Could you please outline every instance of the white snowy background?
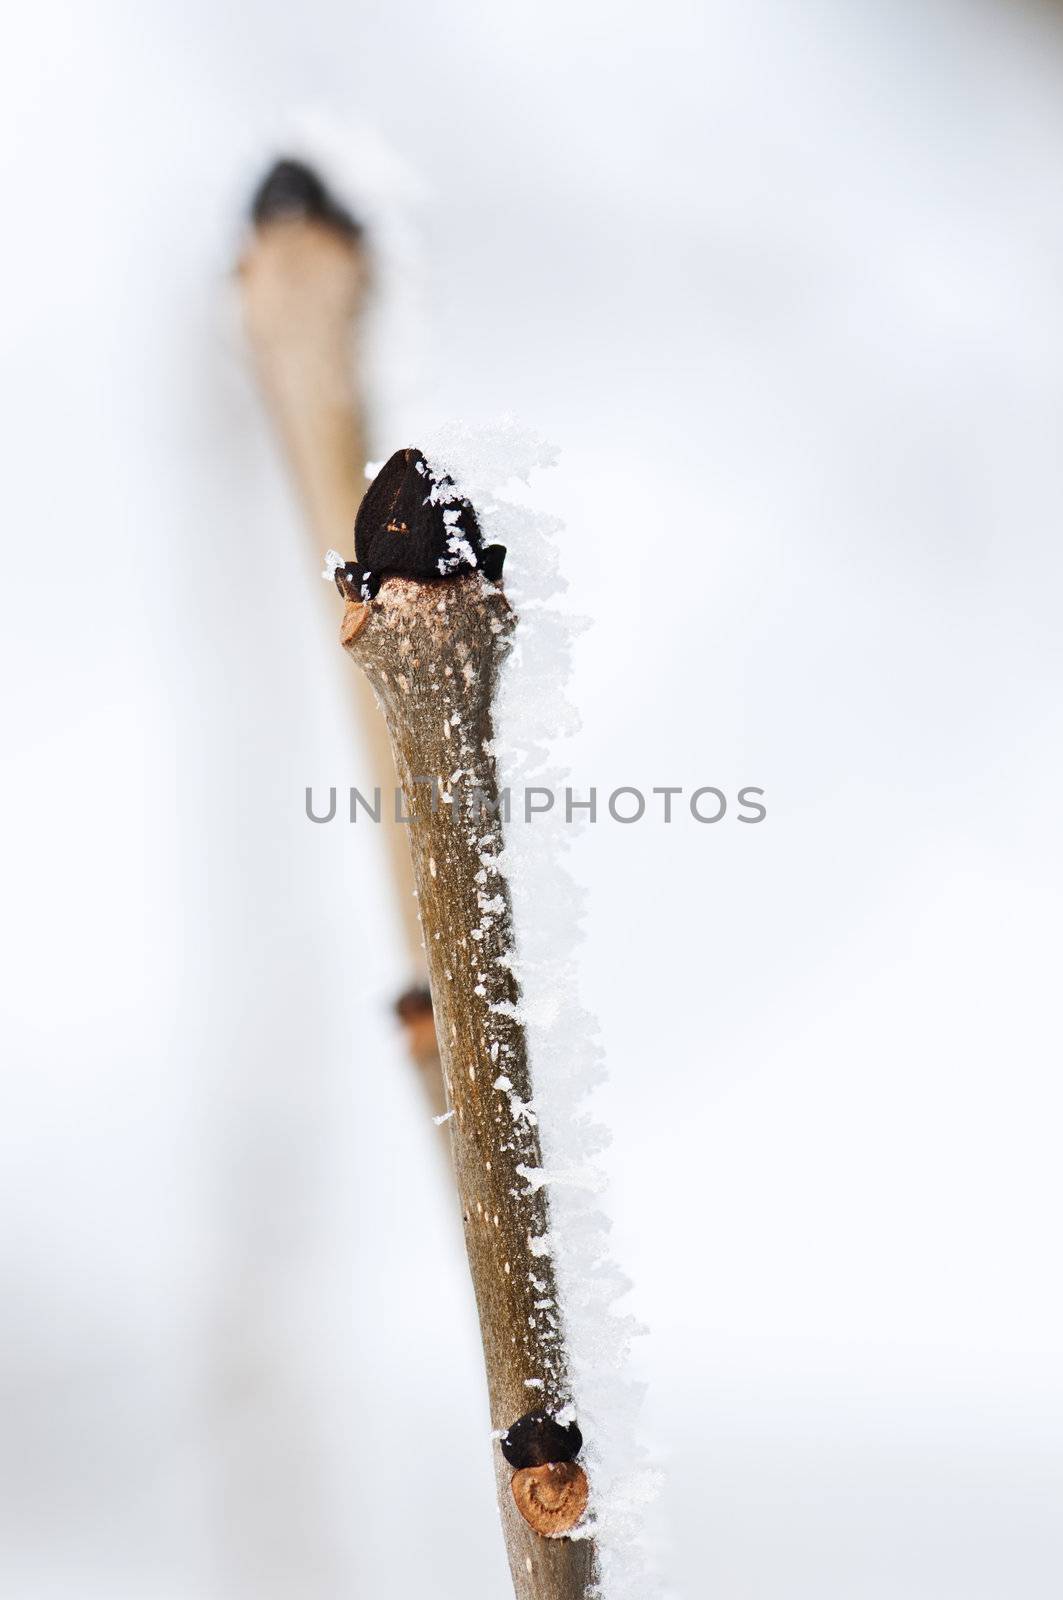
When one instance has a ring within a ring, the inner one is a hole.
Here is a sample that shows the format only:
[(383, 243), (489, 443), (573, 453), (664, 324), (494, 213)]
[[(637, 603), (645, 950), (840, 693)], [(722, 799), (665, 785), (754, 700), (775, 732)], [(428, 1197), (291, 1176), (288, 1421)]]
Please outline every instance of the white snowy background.
[(598, 823), (571, 861), (590, 898), (580, 982), (603, 1027), (615, 1254), (633, 1280), (645, 1437), (668, 1476), (652, 1524), (667, 1592), (723, 1600), (1056, 1600), (1063, 1587), (1063, 1294), (1060, 1287), (1060, 514), (1063, 509), (1063, 19), (1053, 5), (1002, 0), (703, 0), (650, 6), (431, 4), (42, 4), (8, 19), (2, 54), (3, 370), (3, 1114), (0, 1129), (0, 1590), (14, 1600), (329, 1600), (356, 1595), (486, 1597), (506, 1593), (469, 1291), (442, 1160), (386, 1008), (406, 972), (373, 831), (304, 820), (304, 785), (359, 782), (334, 616), (251, 378), (230, 284), (242, 203), (294, 110), (368, 124), (415, 175), (403, 200), (420, 252), (395, 306), (398, 360), (380, 381), (372, 445), (382, 455), (448, 418), (516, 413), (562, 447), (534, 499), (563, 515), (571, 605), (592, 617), (570, 684), (584, 727), (567, 752), (576, 784), (765, 786), (770, 814), (762, 827)]

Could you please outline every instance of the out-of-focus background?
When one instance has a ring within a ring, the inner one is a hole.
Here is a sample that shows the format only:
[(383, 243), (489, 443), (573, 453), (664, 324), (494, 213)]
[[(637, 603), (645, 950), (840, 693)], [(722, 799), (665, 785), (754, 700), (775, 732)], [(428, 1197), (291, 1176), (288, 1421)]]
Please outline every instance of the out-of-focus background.
[(304, 3), (46, 4), (9, 18), (3, 53), (3, 736), (4, 856), (0, 1588), (14, 1600), (290, 1600), (505, 1594), (470, 1294), (440, 1150), (387, 1010), (406, 974), (377, 836), (305, 821), (303, 786), (359, 783), (335, 618), (251, 375), (230, 279), (249, 187), (278, 153), (292, 108), (371, 127), (413, 176), (397, 183), (410, 244), (372, 420), (377, 455), (450, 418), (516, 413), (562, 447), (535, 500), (564, 514), (571, 605), (591, 617), (571, 684), (584, 723), (568, 754), (577, 784), (764, 786), (770, 814), (762, 827), (600, 823), (584, 833), (571, 864), (590, 894), (580, 979), (603, 1028), (615, 1254), (634, 1281), (646, 1440), (668, 1474), (651, 1529), (670, 1590), (728, 1600), (1055, 1600), (1063, 1589), (1058, 835), (1063, 366), (1063, 12), (1021, 0), (702, 0), (651, 6)]

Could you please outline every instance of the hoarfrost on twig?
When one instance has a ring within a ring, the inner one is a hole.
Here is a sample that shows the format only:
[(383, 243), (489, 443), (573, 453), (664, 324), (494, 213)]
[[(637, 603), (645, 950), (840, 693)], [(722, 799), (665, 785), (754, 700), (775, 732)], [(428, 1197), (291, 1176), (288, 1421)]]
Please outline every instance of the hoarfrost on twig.
[[(559, 814), (539, 814), (535, 826), (509, 826), (502, 856), (482, 864), (506, 875), (512, 897), (516, 947), (510, 960), (521, 990), (519, 1004), (491, 1007), (524, 1023), (530, 1052), (535, 1110), (520, 1101), (503, 1073), (493, 1087), (508, 1095), (516, 1127), (524, 1116), (537, 1116), (544, 1166), (519, 1169), (531, 1187), (549, 1186), (549, 1233), (529, 1240), (532, 1255), (553, 1259), (574, 1404), (558, 1421), (580, 1420), (592, 1492), (588, 1530), (597, 1543), (601, 1600), (643, 1600), (651, 1586), (643, 1549), (643, 1508), (656, 1492), (656, 1474), (648, 1468), (634, 1434), (639, 1394), (627, 1371), (628, 1347), (637, 1326), (614, 1308), (627, 1283), (609, 1260), (606, 1219), (593, 1198), (604, 1188), (604, 1176), (594, 1158), (607, 1139), (585, 1110), (586, 1094), (603, 1075), (596, 1023), (581, 1006), (572, 976), (579, 933), (573, 907), (580, 897), (562, 862), (572, 835)], [(475, 428), (459, 423), (443, 428), (422, 447), (435, 476), (450, 478), (439, 499), (466, 499), (475, 507), (484, 541), (507, 546), (506, 591), (521, 618), (511, 653), (503, 668), (495, 707), (495, 754), (501, 788), (536, 783), (559, 790), (569, 775), (554, 764), (558, 735), (578, 726), (564, 691), (572, 643), (582, 624), (556, 607), (564, 586), (557, 554), (558, 521), (511, 497), (536, 469), (555, 462), (554, 448), (507, 417), (494, 428)], [(540, 893), (546, 879), (552, 884), (549, 898)]]

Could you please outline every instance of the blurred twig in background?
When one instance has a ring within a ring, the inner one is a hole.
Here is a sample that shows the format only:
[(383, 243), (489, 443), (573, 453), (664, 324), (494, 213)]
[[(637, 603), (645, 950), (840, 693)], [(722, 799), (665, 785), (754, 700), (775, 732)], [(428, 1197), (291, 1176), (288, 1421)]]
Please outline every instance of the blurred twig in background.
[[(369, 259), (362, 227), (330, 194), (316, 173), (300, 162), (283, 158), (270, 169), (252, 202), (253, 232), (240, 264), (241, 291), (246, 324), (262, 388), (297, 484), (317, 553), (350, 547), (352, 524), (366, 485), (366, 404), (360, 372), (360, 328), (369, 280)], [(434, 1114), (442, 1114), (444, 1102), (415, 892), (404, 828), (395, 824), (388, 800), (396, 787), (395, 771), (384, 725), (365, 682), (359, 677), (354, 684), (355, 710), (375, 786), (386, 796), (381, 816), (411, 981), (395, 1007)]]

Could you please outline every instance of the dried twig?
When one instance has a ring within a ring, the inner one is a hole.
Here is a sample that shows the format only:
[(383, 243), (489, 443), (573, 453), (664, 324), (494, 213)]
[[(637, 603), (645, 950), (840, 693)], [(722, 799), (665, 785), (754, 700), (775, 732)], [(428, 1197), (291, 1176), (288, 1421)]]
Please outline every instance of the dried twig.
[[(502, 1521), (518, 1600), (578, 1600), (587, 1593), (593, 1566), (593, 1541), (569, 1536), (586, 1506), (587, 1479), (575, 1458), (582, 1442), (572, 1417), (562, 1315), (549, 1237), (549, 1217), (527, 1047), (512, 967), (513, 933), (509, 891), (496, 863), (504, 843), (491, 745), (493, 695), (516, 619), (503, 594), (481, 576), (486, 558), (496, 570), (500, 557), (483, 551), (471, 506), (434, 503), (426, 464), (416, 451), (393, 456), (366, 497), (356, 528), (356, 559), (335, 573), (347, 601), (341, 641), (371, 682), (386, 718), (405, 801), (448, 1102), (453, 1155), (481, 1327), (493, 1426), (504, 1439), (495, 1453)], [(379, 593), (369, 604), (360, 600), (369, 550)], [(455, 552), (461, 560), (445, 579), (438, 569)]]
[[(346, 543), (365, 488), (365, 406), (360, 382), (359, 335), (369, 273), (364, 236), (359, 224), (335, 202), (315, 173), (301, 163), (283, 159), (272, 168), (258, 190), (252, 206), (253, 231), (239, 268), (243, 309), (260, 381), (298, 486), (317, 551)], [(443, 1112), (443, 1100), (408, 849), (402, 832), (385, 804), (381, 816), (412, 983), (396, 1004), (411, 1056), (420, 1073), (433, 1112)], [(395, 787), (394, 767), (386, 734), (365, 684), (353, 680), (357, 717), (375, 787), (389, 796)]]

